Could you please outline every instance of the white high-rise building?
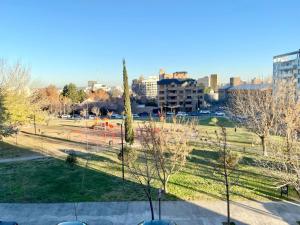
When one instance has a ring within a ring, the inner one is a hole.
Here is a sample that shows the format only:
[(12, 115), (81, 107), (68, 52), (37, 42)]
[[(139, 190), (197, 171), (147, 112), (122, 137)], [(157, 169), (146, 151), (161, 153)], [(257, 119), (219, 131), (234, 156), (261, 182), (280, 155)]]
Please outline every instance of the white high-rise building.
[(142, 75), (141, 77), (132, 81), (132, 87), (131, 85), (132, 90), (136, 95), (141, 97), (145, 97), (149, 99), (156, 99), (157, 97), (157, 83), (159, 79), (157, 76), (151, 76), (147, 78), (144, 78)]
[(288, 53), (279, 55), (273, 57), (273, 83), (275, 83), (277, 79), (278, 80), (283, 79), (287, 79), (294, 78), (297, 84), (297, 96), (300, 97), (300, 50)]
[(144, 88), (143, 92), (147, 98), (157, 98), (157, 81), (159, 80), (157, 76), (151, 76), (143, 80), (142, 81), (143, 86), (142, 87)]

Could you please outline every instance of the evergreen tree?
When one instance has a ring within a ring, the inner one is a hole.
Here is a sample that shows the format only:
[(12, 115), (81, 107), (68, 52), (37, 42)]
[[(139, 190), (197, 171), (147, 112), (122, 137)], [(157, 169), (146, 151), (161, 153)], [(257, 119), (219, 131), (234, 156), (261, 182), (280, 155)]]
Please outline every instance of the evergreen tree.
[(64, 86), (62, 93), (62, 95), (70, 99), (73, 104), (76, 103), (78, 103), (79, 99), (77, 88), (75, 84), (71, 83), (69, 84)]
[(125, 62), (125, 60), (123, 60), (123, 79), (124, 91), (123, 95), (124, 103), (125, 123), (125, 141), (130, 144), (133, 144), (134, 140), (134, 138), (133, 123), (132, 125), (133, 119), (131, 109), (130, 95), (129, 92), (128, 77)]

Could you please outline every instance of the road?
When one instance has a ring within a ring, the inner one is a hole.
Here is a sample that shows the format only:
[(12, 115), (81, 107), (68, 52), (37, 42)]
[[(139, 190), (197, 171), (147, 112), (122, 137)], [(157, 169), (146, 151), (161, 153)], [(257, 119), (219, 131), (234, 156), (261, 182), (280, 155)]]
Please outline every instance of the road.
[[(18, 221), (20, 225), (54, 225), (61, 221), (72, 220), (76, 220), (75, 211), (76, 207), (77, 216), (78, 220), (84, 221), (91, 225), (134, 225), (145, 219), (150, 219), (149, 208), (147, 202), (99, 202), (95, 203), (64, 203), (42, 204), (9, 204), (0, 203), (0, 220), (14, 220)], [(246, 201), (244, 202), (233, 202), (231, 206), (232, 217), (237, 224), (244, 225), (248, 224), (255, 225), (279, 225), (292, 224), (296, 225), (296, 221), (300, 219), (300, 205), (295, 203), (285, 202), (266, 202)], [(175, 201), (162, 203), (162, 217), (165, 219), (172, 219), (179, 225), (220, 225), (226, 218), (226, 206), (225, 202), (219, 201), (205, 201), (195, 202)], [(157, 201), (155, 204), (155, 210), (157, 213)]]

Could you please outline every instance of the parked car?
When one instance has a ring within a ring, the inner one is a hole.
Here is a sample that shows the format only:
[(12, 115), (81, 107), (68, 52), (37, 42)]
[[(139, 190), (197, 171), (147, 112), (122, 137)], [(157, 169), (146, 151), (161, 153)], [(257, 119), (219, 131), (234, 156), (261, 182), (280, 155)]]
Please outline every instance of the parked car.
[(111, 118), (114, 119), (123, 119), (123, 116), (119, 114), (112, 114)]
[(76, 114), (74, 114), (71, 118), (71, 119), (76, 120), (81, 120), (82, 118), (80, 115)]
[(72, 115), (64, 114), (59, 117), (63, 119), (68, 119), (72, 117), (70, 116)]
[(177, 114), (178, 117), (185, 117), (189, 115), (185, 112), (183, 112), (179, 111)]
[(149, 221), (144, 221), (138, 224), (139, 225), (176, 225), (176, 223), (172, 221), (166, 220), (153, 220)]
[(141, 117), (149, 117), (149, 113), (147, 112), (144, 112), (137, 114)]
[(199, 113), (202, 114), (209, 114), (212, 113), (208, 110), (200, 110)]
[(88, 119), (92, 120), (96, 118), (95, 117), (94, 115), (89, 115)]
[(56, 225), (88, 225), (88, 224), (83, 222), (77, 221), (72, 221), (68, 222), (62, 222)]
[(226, 113), (217, 111), (216, 113), (215, 111), (215, 116), (225, 116), (225, 114)]
[(17, 222), (7, 221), (0, 221), (0, 225), (18, 225), (18, 223)]
[(167, 112), (166, 115), (168, 116), (172, 116), (176, 114), (173, 112)]
[(133, 118), (139, 118), (141, 117), (137, 114), (132, 114)]

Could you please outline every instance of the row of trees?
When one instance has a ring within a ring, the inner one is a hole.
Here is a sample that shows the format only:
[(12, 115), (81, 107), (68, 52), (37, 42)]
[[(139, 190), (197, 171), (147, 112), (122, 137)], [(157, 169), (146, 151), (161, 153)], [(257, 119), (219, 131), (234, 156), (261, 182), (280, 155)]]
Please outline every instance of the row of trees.
[(300, 197), (300, 103), (297, 97), (297, 91), (296, 82), (292, 79), (285, 79), (287, 80), (278, 81), (274, 84), (273, 91), (258, 91), (238, 92), (233, 96), (230, 107), (236, 118), (241, 118), (240, 123), (256, 134), (261, 140), (264, 158), (259, 161), (259, 165), (267, 168), (266, 173), (273, 175), (278, 181), (278, 188), (286, 185), (293, 186)]
[(292, 79), (285, 79), (287, 80), (277, 81), (273, 89), (255, 90), (249, 90), (237, 91), (233, 94), (231, 96), (229, 107), (229, 111), (234, 115), (233, 118), (239, 123), (257, 135), (261, 141), (264, 156), (268, 156), (268, 151), (267, 147), (270, 142), (270, 135), (288, 136), (290, 138), (298, 135), (300, 124), (299, 118), (300, 112), (300, 106), (296, 96), (296, 82)]

